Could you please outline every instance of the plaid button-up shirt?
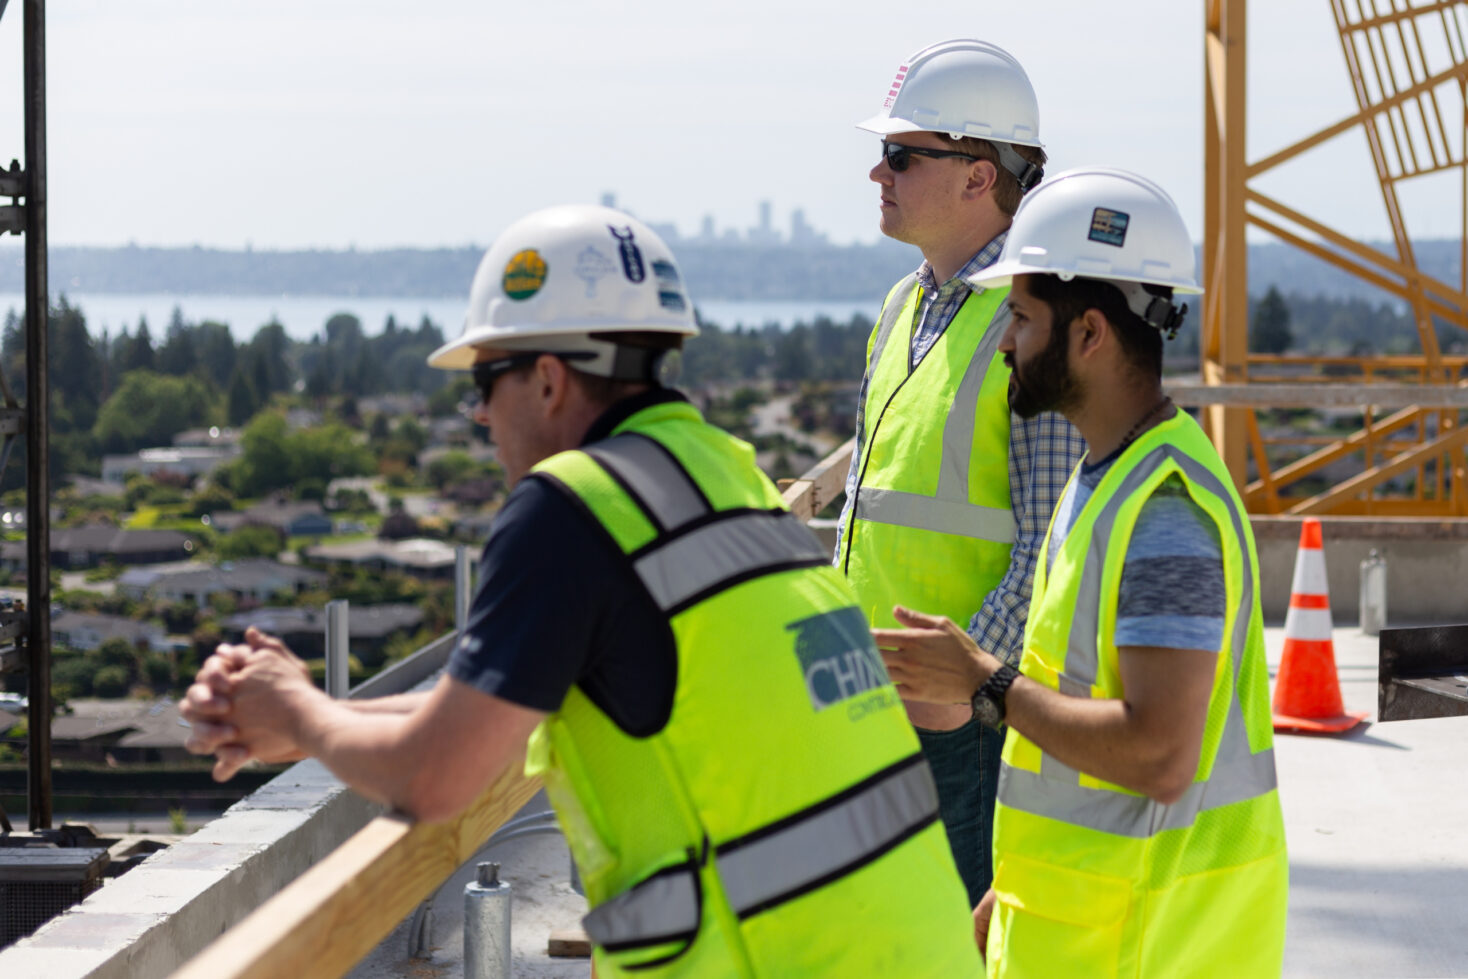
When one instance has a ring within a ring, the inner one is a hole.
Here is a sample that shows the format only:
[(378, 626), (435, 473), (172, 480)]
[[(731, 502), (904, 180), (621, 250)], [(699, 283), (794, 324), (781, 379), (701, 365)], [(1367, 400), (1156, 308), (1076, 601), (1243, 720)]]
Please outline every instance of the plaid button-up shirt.
[[(1036, 564), (1053, 511), (1070, 476), (1085, 450), (1085, 443), (1076, 430), (1059, 414), (1047, 412), (1026, 420), (1012, 414), (1008, 458), (1009, 490), (1017, 530), (1009, 567), (998, 585), (985, 596), (975, 596), (978, 606), (968, 625), (968, 632), (981, 647), (1006, 662), (1018, 666)], [(973, 290), (963, 279), (988, 267), (998, 260), (1007, 235), (1005, 231), (987, 244), (952, 277), (939, 286), (926, 259), (916, 272), (921, 291), (909, 354), (909, 368), (913, 370), (942, 335)], [(844, 528), (855, 500), (862, 457), (868, 377), (864, 376), (858, 400), (857, 441), (846, 483), (846, 499), (838, 526)], [(842, 543), (838, 538), (837, 559), (839, 563)], [(1008, 314), (1003, 308), (996, 318)]]

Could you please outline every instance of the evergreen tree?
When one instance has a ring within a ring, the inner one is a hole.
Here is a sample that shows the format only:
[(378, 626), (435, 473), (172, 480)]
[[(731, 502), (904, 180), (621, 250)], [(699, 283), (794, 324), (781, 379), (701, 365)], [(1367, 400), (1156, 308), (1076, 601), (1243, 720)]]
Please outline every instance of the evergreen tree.
[(148, 370), (155, 370), (155, 353), (149, 328), (145, 317), (140, 317), (138, 329), (127, 351), (127, 360), (122, 369), (126, 371), (141, 369)]
[(228, 389), (226, 411), (228, 423), (234, 427), (244, 426), (258, 411), (260, 402), (251, 384), (250, 380), (242, 369), (236, 367), (231, 376)]
[(1249, 349), (1258, 353), (1277, 354), (1283, 353), (1291, 347), (1293, 339), (1290, 329), (1290, 311), (1278, 289), (1273, 285), (1255, 307), (1249, 329)]

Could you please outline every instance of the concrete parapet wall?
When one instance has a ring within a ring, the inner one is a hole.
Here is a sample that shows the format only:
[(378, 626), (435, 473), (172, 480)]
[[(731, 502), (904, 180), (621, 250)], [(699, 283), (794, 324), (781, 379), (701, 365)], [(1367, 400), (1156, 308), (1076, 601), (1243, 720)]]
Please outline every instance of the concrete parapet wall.
[(196, 833), (160, 851), (25, 939), (0, 954), (0, 976), (114, 979), (143, 979), (166, 976), (382, 812), (382, 808), (349, 791), (316, 761), (304, 761), (292, 767)]
[[(1356, 517), (1323, 517), (1322, 526), (1334, 625), (1341, 628), (1357, 624), (1359, 616), (1359, 565), (1374, 547), (1388, 562), (1388, 623), (1405, 625), (1468, 622), (1468, 520)], [(1251, 518), (1260, 561), (1261, 597), (1266, 621), (1277, 624), (1283, 621), (1287, 610), (1302, 517), (1255, 516)], [(809, 524), (823, 543), (834, 551), (836, 536), (835, 521), (815, 520)]]
[[(1468, 621), (1468, 520), (1356, 517), (1322, 517), (1321, 522), (1333, 620), (1336, 627), (1348, 627), (1359, 622), (1359, 566), (1373, 547), (1387, 561), (1387, 624), (1441, 624)], [(1302, 517), (1252, 517), (1260, 564), (1261, 596), (1266, 621), (1281, 623), (1286, 615)]]

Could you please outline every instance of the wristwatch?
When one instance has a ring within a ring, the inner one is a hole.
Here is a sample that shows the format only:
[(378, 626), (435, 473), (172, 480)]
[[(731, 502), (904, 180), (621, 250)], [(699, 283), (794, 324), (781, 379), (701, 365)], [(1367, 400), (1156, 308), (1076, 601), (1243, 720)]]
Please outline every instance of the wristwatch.
[(973, 713), (984, 725), (997, 730), (1002, 726), (1006, 715), (1005, 703), (1008, 690), (1019, 674), (1018, 670), (1007, 664), (1001, 664), (977, 690), (970, 701)]

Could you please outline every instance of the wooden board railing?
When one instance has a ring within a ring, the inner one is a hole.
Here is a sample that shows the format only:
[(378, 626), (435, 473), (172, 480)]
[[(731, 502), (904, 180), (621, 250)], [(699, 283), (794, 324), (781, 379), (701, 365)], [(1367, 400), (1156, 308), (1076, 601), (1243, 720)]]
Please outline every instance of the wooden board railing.
[(781, 480), (782, 497), (785, 504), (801, 520), (808, 521), (818, 515), (825, 507), (842, 493), (855, 445), (854, 437), (836, 449), (796, 480)]
[(367, 954), (446, 879), (480, 849), (497, 828), (521, 808), (540, 788), (540, 779), (526, 776), (518, 761), (460, 816), (443, 824), (415, 823), (400, 815), (380, 816), (228, 931), (174, 973), (174, 979), (339, 979)]

